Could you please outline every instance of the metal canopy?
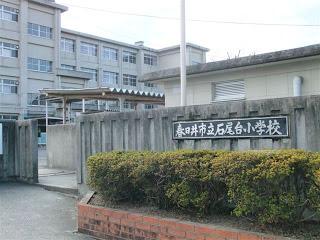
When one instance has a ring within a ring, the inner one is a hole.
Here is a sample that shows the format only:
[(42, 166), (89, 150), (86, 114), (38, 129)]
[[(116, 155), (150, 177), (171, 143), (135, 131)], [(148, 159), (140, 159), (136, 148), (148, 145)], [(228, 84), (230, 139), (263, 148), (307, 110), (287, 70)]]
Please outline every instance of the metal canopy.
[(98, 88), (74, 89), (44, 89), (40, 90), (40, 93), (45, 94), (48, 100), (58, 98), (65, 99), (68, 103), (72, 102), (81, 101), (82, 99), (91, 100), (117, 100), (120, 98), (131, 101), (145, 103), (153, 103), (157, 104), (164, 105), (164, 94), (160, 93), (125, 89), (119, 88), (115, 88), (102, 87)]
[(165, 101), (164, 94), (160, 93), (142, 91), (117, 88), (99, 87), (101, 88), (70, 89), (43, 89), (39, 91), (46, 96), (46, 126), (48, 126), (48, 102), (62, 102), (63, 106), (63, 124), (67, 123), (66, 122), (66, 115), (67, 103), (77, 102), (82, 101), (82, 112), (85, 113), (85, 100), (119, 100), (120, 104), (120, 111), (123, 102), (127, 100), (132, 102), (152, 104), (164, 105)]

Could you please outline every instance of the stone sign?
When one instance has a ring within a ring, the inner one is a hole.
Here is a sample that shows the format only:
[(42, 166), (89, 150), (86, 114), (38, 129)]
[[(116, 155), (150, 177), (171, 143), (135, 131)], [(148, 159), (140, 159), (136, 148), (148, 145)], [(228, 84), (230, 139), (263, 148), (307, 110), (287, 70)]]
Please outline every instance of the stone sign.
[(278, 116), (276, 117), (268, 117), (248, 118), (230, 119), (214, 120), (192, 121), (178, 121), (173, 123), (173, 140), (196, 139), (212, 139), (235, 138), (233, 139), (242, 138), (278, 138), (289, 137), (288, 116)]

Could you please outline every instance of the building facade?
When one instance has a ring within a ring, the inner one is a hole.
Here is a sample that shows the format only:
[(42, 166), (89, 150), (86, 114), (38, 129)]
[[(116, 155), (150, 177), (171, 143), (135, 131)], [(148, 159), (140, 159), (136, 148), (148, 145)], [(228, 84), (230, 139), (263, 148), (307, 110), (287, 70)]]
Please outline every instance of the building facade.
[[(190, 66), (187, 69), (187, 105), (198, 105), (214, 103), (224, 101), (259, 100), (262, 99), (285, 98), (285, 97), (319, 95), (320, 93), (320, 44), (298, 48), (250, 56)], [(179, 68), (145, 74), (140, 80), (144, 82), (154, 83), (162, 86), (166, 97), (165, 102), (166, 107), (171, 107), (180, 106), (180, 89)]]
[[(164, 49), (153, 49), (145, 47), (141, 41), (133, 45), (61, 28), (61, 14), (68, 9), (64, 6), (57, 4), (52, 0), (0, 0), (0, 119), (22, 119), (43, 117), (45, 112), (45, 104), (44, 97), (39, 94), (39, 89), (68, 89), (106, 87), (111, 87), (131, 89), (143, 91), (163, 91), (152, 83), (139, 83), (137, 79), (147, 72), (153, 72), (169, 67), (176, 67), (179, 63), (179, 47), (175, 46)], [(187, 47), (189, 64), (205, 63), (208, 49), (189, 43)], [(114, 110), (119, 110), (119, 100), (102, 103), (94, 102), (90, 104), (99, 109)], [(123, 102), (123, 107), (129, 110), (138, 108), (134, 102)], [(51, 116), (55, 115), (55, 110), (52, 106), (49, 112)], [(139, 108), (153, 108), (153, 105), (144, 105)]]

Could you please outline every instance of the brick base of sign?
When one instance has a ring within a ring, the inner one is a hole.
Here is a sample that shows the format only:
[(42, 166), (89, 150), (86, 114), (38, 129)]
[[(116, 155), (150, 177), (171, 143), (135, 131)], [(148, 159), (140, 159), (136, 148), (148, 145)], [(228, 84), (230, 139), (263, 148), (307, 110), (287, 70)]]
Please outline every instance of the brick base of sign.
[(177, 220), (144, 215), (130, 212), (93, 206), (88, 204), (88, 203), (93, 194), (90, 194), (83, 199), (78, 205), (78, 232), (89, 235), (99, 239), (122, 240), (132, 239), (137, 240), (180, 240), (184, 239), (191, 240), (279, 240), (284, 238), (256, 233), (244, 231), (228, 228), (218, 227), (211, 225), (198, 224), (190, 222), (182, 222)]

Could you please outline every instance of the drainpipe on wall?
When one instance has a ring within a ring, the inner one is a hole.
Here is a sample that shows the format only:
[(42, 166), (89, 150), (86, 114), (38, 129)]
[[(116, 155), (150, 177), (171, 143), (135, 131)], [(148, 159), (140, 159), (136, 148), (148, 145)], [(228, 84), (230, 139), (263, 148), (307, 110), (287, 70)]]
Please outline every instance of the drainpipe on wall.
[(295, 76), (293, 79), (293, 93), (294, 97), (297, 97), (302, 96), (302, 89), (303, 77), (299, 76)]

